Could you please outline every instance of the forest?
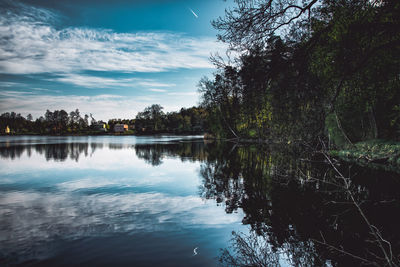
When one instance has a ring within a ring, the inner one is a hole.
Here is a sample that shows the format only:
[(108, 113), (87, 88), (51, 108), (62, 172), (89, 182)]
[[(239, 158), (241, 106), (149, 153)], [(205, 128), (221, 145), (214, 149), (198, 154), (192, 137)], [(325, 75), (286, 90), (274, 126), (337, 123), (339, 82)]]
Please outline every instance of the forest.
[(211, 22), (219, 32), (218, 38), (229, 45), (227, 56), (215, 55), (211, 59), (218, 69), (213, 77), (203, 77), (199, 83), (199, 90), (202, 96), (202, 105), (209, 113), (208, 119), (209, 131), (215, 138), (255, 139), (268, 140), (288, 143), (297, 141), (310, 143), (320, 140), (339, 146), (372, 139), (399, 140), (400, 128), (400, 2), (396, 0), (375, 1), (371, 0), (341, 0), (337, 1), (319, 0), (291, 1), (284, 0), (272, 1), (252, 1), (236, 0), (234, 8), (226, 11), (225, 16)]
[[(88, 115), (86, 114), (82, 116), (79, 109), (69, 112), (62, 110), (46, 111), (44, 115), (34, 120), (32, 115), (28, 114), (26, 118), (19, 113), (13, 112), (7, 112), (0, 115), (0, 124), (1, 134), (33, 134), (56, 135), (81, 134), (102, 134), (113, 133), (114, 126), (117, 124), (127, 124), (130, 128), (124, 134), (136, 134), (140, 135), (147, 134), (159, 134), (163, 133), (184, 134), (202, 134), (207, 128), (206, 113), (205, 109), (196, 107), (184, 108), (177, 112), (170, 112), (164, 113), (162, 105), (153, 104), (137, 114), (135, 118), (129, 119), (110, 119), (106, 122), (96, 120), (92, 114)], [(99, 131), (97, 125), (104, 125), (106, 131)]]
[[(90, 125), (96, 124), (96, 120), (93, 117), (86, 114), (82, 117), (79, 109), (74, 110), (69, 113), (64, 110), (57, 110), (53, 111), (47, 110), (44, 115), (34, 120), (32, 115), (28, 114), (26, 118), (19, 113), (13, 112), (7, 112), (0, 115), (0, 124), (1, 134), (59, 134), (88, 132), (90, 129)], [(7, 128), (9, 132), (7, 133)]]

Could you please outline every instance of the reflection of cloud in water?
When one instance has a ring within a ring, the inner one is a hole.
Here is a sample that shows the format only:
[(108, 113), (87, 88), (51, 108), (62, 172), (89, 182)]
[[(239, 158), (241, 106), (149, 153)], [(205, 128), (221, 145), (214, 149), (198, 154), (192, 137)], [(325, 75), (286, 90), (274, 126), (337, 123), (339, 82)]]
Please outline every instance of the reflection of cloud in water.
[[(33, 153), (29, 156), (23, 152), (17, 159), (4, 159), (0, 161), (0, 168), (4, 174), (9, 173), (25, 172), (27, 170), (30, 172), (39, 171), (41, 174), (43, 171), (63, 168), (63, 170), (79, 170), (77, 169), (85, 170), (89, 169), (102, 170), (117, 170), (138, 164), (142, 165), (145, 169), (146, 164), (141, 160), (137, 159), (133, 149), (112, 150), (103, 148), (96, 150), (94, 154), (92, 149), (85, 157), (82, 153), (78, 161), (68, 159), (64, 161), (48, 160), (39, 153)], [(151, 165), (146, 168), (151, 170)], [(139, 163), (143, 162), (143, 164)]]
[(147, 178), (138, 177), (140, 178), (132, 177), (116, 177), (112, 179), (108, 177), (102, 177), (98, 176), (94, 177), (88, 177), (81, 179), (77, 180), (73, 180), (61, 183), (57, 185), (61, 190), (69, 190), (92, 189), (106, 187), (127, 188), (131, 188), (148, 187), (155, 186), (161, 184), (167, 184), (176, 181), (180, 177), (171, 177), (164, 173), (159, 173), (150, 173)]
[(225, 214), (224, 210), (211, 201), (206, 201), (194, 196), (171, 196), (159, 193), (145, 193), (120, 195), (102, 194), (86, 195), (66, 193), (8, 192), (3, 192), (0, 197), (0, 251), (13, 251), (31, 247), (41, 242), (54, 240), (58, 238), (74, 239), (82, 237), (102, 234), (133, 232), (138, 231), (142, 232), (147, 231), (168, 230), (181, 227), (217, 227), (221, 225), (239, 222), (243, 216), (242, 214)]
[(57, 253), (55, 246), (66, 241), (72, 243), (99, 237), (114, 237), (120, 235), (132, 234), (137, 237), (141, 233), (156, 232), (163, 236), (168, 232), (175, 234), (185, 230), (195, 234), (201, 229), (232, 227), (231, 224), (240, 225), (243, 214), (226, 214), (223, 207), (217, 206), (213, 200), (205, 200), (197, 196), (200, 181), (198, 175), (199, 163), (207, 158), (203, 143), (169, 142), (158, 144), (154, 140), (147, 144), (148, 138), (113, 138), (114, 143), (107, 143), (108, 137), (89, 138), (90, 142), (78, 142), (81, 138), (73, 139), (63, 143), (56, 138), (49, 144), (46, 138), (39, 138), (21, 145), (16, 141), (12, 143), (0, 143), (0, 266), (3, 259), (16, 258), (22, 261), (48, 257), (49, 253)]

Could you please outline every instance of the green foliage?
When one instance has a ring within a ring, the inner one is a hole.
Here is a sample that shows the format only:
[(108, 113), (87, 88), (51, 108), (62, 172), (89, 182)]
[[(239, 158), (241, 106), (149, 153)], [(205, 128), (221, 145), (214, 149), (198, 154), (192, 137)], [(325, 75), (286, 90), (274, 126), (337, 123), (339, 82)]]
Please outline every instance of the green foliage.
[[(212, 24), (222, 32), (218, 37), (227, 43), (240, 54), (232, 66), (217, 61), (218, 71), (212, 80), (204, 78), (200, 81), (199, 90), (202, 95), (202, 105), (210, 112), (209, 121), (211, 134), (224, 137), (258, 138), (284, 141), (299, 140), (308, 141), (319, 140), (319, 137), (329, 137), (337, 146), (373, 138), (399, 139), (400, 123), (400, 57), (400, 2), (392, 0), (379, 2), (358, 0), (354, 1), (330, 1), (316, 0), (293, 4), (289, 1), (237, 1), (238, 6), (232, 10), (228, 10), (225, 18), (220, 18)], [(288, 31), (276, 31), (284, 28)]]
[[(88, 135), (88, 134), (92, 135), (103, 134), (113, 128), (116, 123), (122, 123), (133, 124), (133, 120), (118, 120), (114, 119), (109, 121), (109, 125), (101, 121), (97, 121), (93, 118), (92, 114), (81, 117), (79, 109), (77, 109), (68, 113), (64, 110), (57, 110), (53, 111), (47, 110), (45, 114), (34, 121), (31, 114), (29, 114), (26, 119), (19, 114), (15, 114), (15, 112), (5, 113), (0, 116), (0, 124), (1, 134), (5, 133), (4, 129), (8, 126), (11, 130), (11, 134), (24, 134), (69, 135), (79, 135), (83, 134)], [(89, 124), (89, 118), (91, 119)]]
[(399, 172), (400, 174), (400, 143), (398, 142), (381, 140), (382, 139), (375, 139), (357, 143), (352, 146), (346, 146), (341, 150), (332, 151), (330, 155), (337, 157), (346, 161), (355, 162), (361, 165), (366, 166), (373, 168), (382, 169)]
[(334, 145), (341, 147), (347, 144), (348, 143), (345, 138), (342, 131), (340, 131), (339, 127), (338, 127), (336, 119), (334, 114), (331, 114), (327, 116), (325, 123), (326, 129), (328, 133), (329, 142), (333, 144)]
[(44, 115), (34, 121), (30, 113), (25, 119), (21, 114), (16, 114), (15, 112), (5, 113), (0, 116), (0, 125), (1, 133), (4, 134), (7, 126), (11, 129), (11, 134), (62, 134), (83, 133), (89, 131), (88, 115), (86, 115), (82, 118), (78, 109), (69, 113), (64, 110), (57, 110), (53, 111), (47, 110)]
[(159, 105), (153, 105), (144, 109), (144, 111), (138, 113), (134, 121), (135, 127), (135, 133), (140, 134), (174, 133), (175, 134), (199, 134), (204, 132), (204, 130), (207, 126), (205, 120), (207, 113), (204, 109), (195, 107), (189, 108), (187, 109), (183, 108), (178, 112), (170, 112), (166, 114), (162, 111), (163, 107)]
[[(100, 121), (96, 121), (91, 114), (81, 117), (79, 110), (72, 111), (68, 114), (65, 110), (56, 110), (53, 112), (49, 110), (41, 117), (33, 121), (31, 116), (28, 115), (27, 120), (22, 116), (13, 112), (0, 115), (0, 126), (1, 134), (6, 134), (6, 127), (10, 128), (10, 134), (50, 134), (54, 135), (75, 134), (88, 134), (92, 135), (103, 134), (109, 132), (113, 133), (115, 124), (125, 124), (129, 126), (129, 129), (123, 133), (128, 135), (133, 134), (152, 134), (163, 133), (186, 134), (201, 134), (209, 127), (206, 121), (208, 114), (205, 109), (196, 107), (188, 108), (183, 108), (178, 112), (170, 112), (166, 114), (162, 111), (163, 107), (159, 105), (153, 105), (146, 108), (143, 112), (139, 112), (135, 119), (110, 119), (107, 123)], [(89, 125), (89, 117), (91, 119)]]

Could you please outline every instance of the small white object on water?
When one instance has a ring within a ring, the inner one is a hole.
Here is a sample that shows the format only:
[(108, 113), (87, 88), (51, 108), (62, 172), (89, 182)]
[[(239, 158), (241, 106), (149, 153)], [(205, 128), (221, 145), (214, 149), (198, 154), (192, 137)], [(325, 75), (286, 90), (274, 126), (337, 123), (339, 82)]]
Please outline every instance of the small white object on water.
[(193, 256), (196, 256), (198, 254), (197, 251), (198, 247), (196, 247), (193, 251)]

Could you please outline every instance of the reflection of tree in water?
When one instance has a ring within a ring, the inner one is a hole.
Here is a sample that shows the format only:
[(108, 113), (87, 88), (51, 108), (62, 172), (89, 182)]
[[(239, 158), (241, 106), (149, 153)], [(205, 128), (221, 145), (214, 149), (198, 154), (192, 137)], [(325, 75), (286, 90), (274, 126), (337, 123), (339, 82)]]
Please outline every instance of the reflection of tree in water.
[(220, 146), (216, 144), (208, 144), (209, 158), (201, 167), (200, 172), (203, 178), (203, 184), (201, 189), (202, 197), (209, 199), (210, 198), (215, 199), (217, 203), (226, 202), (226, 212), (229, 213), (237, 209), (242, 197), (244, 196), (243, 187), (243, 180), (241, 179), (240, 168), (240, 158), (236, 156), (231, 146)]
[[(261, 198), (268, 198), (263, 192), (270, 186), (272, 176), (273, 177), (286, 180), (289, 175), (294, 173), (298, 165), (304, 165), (304, 163), (294, 161), (289, 156), (295, 151), (287, 151), (288, 156), (275, 150), (256, 149), (255, 147), (233, 145), (228, 143), (215, 143), (207, 146), (207, 151), (209, 155), (208, 160), (201, 167), (201, 173), (203, 180), (202, 196), (206, 198), (214, 198), (218, 203), (225, 202), (227, 212), (231, 212), (242, 206), (242, 204), (251, 201), (248, 194), (251, 193), (252, 196), (257, 195)], [(261, 201), (263, 210), (268, 199)], [(258, 191), (250, 192), (246, 191), (250, 188), (256, 188)], [(284, 169), (279, 167), (285, 163)]]
[[(162, 159), (165, 157), (177, 157), (184, 161), (189, 161), (193, 162), (198, 161), (203, 161), (207, 158), (207, 154), (204, 149), (204, 142), (167, 142), (165, 143), (141, 144), (132, 145), (113, 143), (107, 144), (107, 147), (112, 150), (118, 150), (130, 148), (135, 149), (136, 154), (140, 159), (144, 159), (146, 162), (155, 166), (162, 164)], [(25, 151), (30, 158), (32, 151), (45, 156), (47, 160), (64, 161), (69, 158), (73, 160), (78, 161), (82, 153), (86, 157), (93, 154), (95, 150), (104, 146), (102, 143), (57, 143), (55, 144), (34, 144), (22, 145), (8, 144), (0, 147), (0, 157), (13, 159), (21, 157)]]
[(143, 144), (135, 144), (135, 149), (137, 157), (154, 166), (162, 165), (163, 161), (162, 162), (163, 158), (168, 157), (179, 158), (183, 161), (189, 161), (193, 162), (198, 161), (204, 161), (207, 156), (204, 149), (204, 142), (165, 142), (167, 143)]
[(46, 145), (37, 147), (37, 152), (45, 154), (46, 160), (65, 161), (68, 157), (72, 160), (78, 161), (81, 154), (84, 154), (85, 157), (89, 156), (88, 155), (88, 147), (89, 147), (87, 143), (63, 143), (65, 144)]
[(89, 143), (59, 143), (55, 144), (43, 144), (21, 145), (11, 145), (0, 147), (0, 156), (3, 158), (8, 158), (13, 159), (18, 158), (22, 156), (26, 151), (29, 158), (32, 154), (33, 149), (37, 153), (45, 156), (46, 160), (63, 161), (67, 160), (68, 158), (77, 162), (82, 154), (86, 157), (89, 155), (89, 145), (90, 147), (90, 154), (93, 154), (96, 149), (103, 147), (103, 144)]
[(31, 147), (28, 148), (24, 146), (8, 146), (10, 145), (6, 146), (0, 147), (0, 154), (1, 158), (5, 158), (5, 159), (9, 158), (13, 160), (13, 159), (21, 157), (22, 153), (23, 154), (26, 150), (29, 156), (31, 153)]
[(128, 147), (127, 145), (115, 143), (110, 143), (109, 145), (108, 143), (108, 148), (112, 149), (113, 150), (120, 150)]
[(313, 243), (309, 241), (295, 244), (291, 243), (286, 243), (285, 248), (278, 251), (271, 247), (269, 240), (262, 235), (256, 234), (253, 230), (248, 234), (232, 232), (231, 246), (227, 249), (223, 249), (220, 257), (220, 261), (223, 265), (234, 266), (280, 266), (283, 261), (289, 262), (293, 266), (319, 266), (323, 265), (319, 258), (315, 258), (316, 253)]
[[(279, 254), (275, 253), (271, 248), (267, 240), (253, 232), (248, 235), (238, 234), (240, 233), (232, 232), (232, 244), (230, 250), (224, 249), (220, 258), (221, 262), (230, 266), (279, 266)], [(235, 251), (235, 255), (232, 255), (231, 251)]]
[[(244, 211), (243, 223), (249, 225), (252, 230), (248, 235), (237, 233), (233, 235), (231, 248), (224, 250), (220, 259), (228, 265), (276, 266), (282, 257), (295, 266), (323, 266), (329, 263), (333, 266), (354, 266), (362, 263), (383, 265), (380, 259), (382, 253), (377, 247), (368, 228), (348, 196), (339, 185), (333, 169), (325, 164), (298, 158), (309, 158), (307, 154), (300, 156), (295, 147), (279, 146), (257, 147), (214, 142), (206, 145), (202, 142), (169, 142), (152, 144), (135, 144), (134, 148), (137, 156), (153, 166), (161, 165), (164, 158), (179, 158), (183, 161), (201, 161), (200, 173), (203, 180), (200, 190), (201, 196), (208, 199), (215, 199), (218, 205), (225, 205), (226, 212), (230, 213), (240, 208)], [(400, 217), (396, 216), (400, 209), (399, 175), (363, 169), (355, 166), (342, 165), (340, 171), (352, 177), (352, 194), (374, 226), (381, 230), (382, 236), (390, 241), (394, 257), (398, 257), (400, 250)], [(35, 151), (46, 156), (48, 160), (66, 160), (68, 157), (77, 161), (82, 153), (86, 156), (102, 145), (82, 143), (29, 145), (23, 146), (13, 145), (0, 148), (0, 157), (11, 158), (19, 157), (26, 151), (28, 155)], [(127, 145), (109, 145), (113, 149), (123, 149)]]
[[(235, 234), (233, 237), (231, 250), (225, 250), (220, 259), (227, 265), (234, 265), (236, 259), (239, 266), (257, 265), (244, 261), (250, 247), (261, 242), (254, 242), (255, 236), (264, 238), (269, 245), (271, 251), (280, 254), (284, 253), (294, 266), (322, 266), (330, 262), (335, 266), (350, 266), (376, 263), (380, 265), (385, 262), (380, 259), (383, 255), (365, 223), (348, 196), (339, 185), (332, 169), (328, 165), (295, 159), (296, 151), (290, 151), (277, 147), (271, 149), (246, 146), (233, 147), (226, 144), (221, 145), (207, 146), (209, 157), (201, 166), (201, 174), (203, 178), (202, 197), (216, 199), (217, 203), (224, 202), (228, 213), (241, 207), (245, 214), (242, 222), (250, 225), (253, 232), (250, 236)], [(393, 257), (398, 257), (400, 250), (400, 229), (399, 231), (400, 219), (393, 215), (400, 211), (398, 175), (367, 170), (353, 166), (350, 170), (352, 174), (352, 193), (373, 225), (382, 230), (382, 235), (391, 242)], [(268, 254), (266, 266), (274, 266), (274, 257)], [(343, 166), (341, 170), (345, 173), (349, 166)]]
[(145, 144), (143, 145), (136, 145), (135, 148), (136, 154), (138, 158), (142, 159), (147, 163), (151, 164), (153, 166), (157, 166), (163, 164), (162, 159), (163, 155), (162, 153), (162, 149), (156, 145), (149, 145)]

